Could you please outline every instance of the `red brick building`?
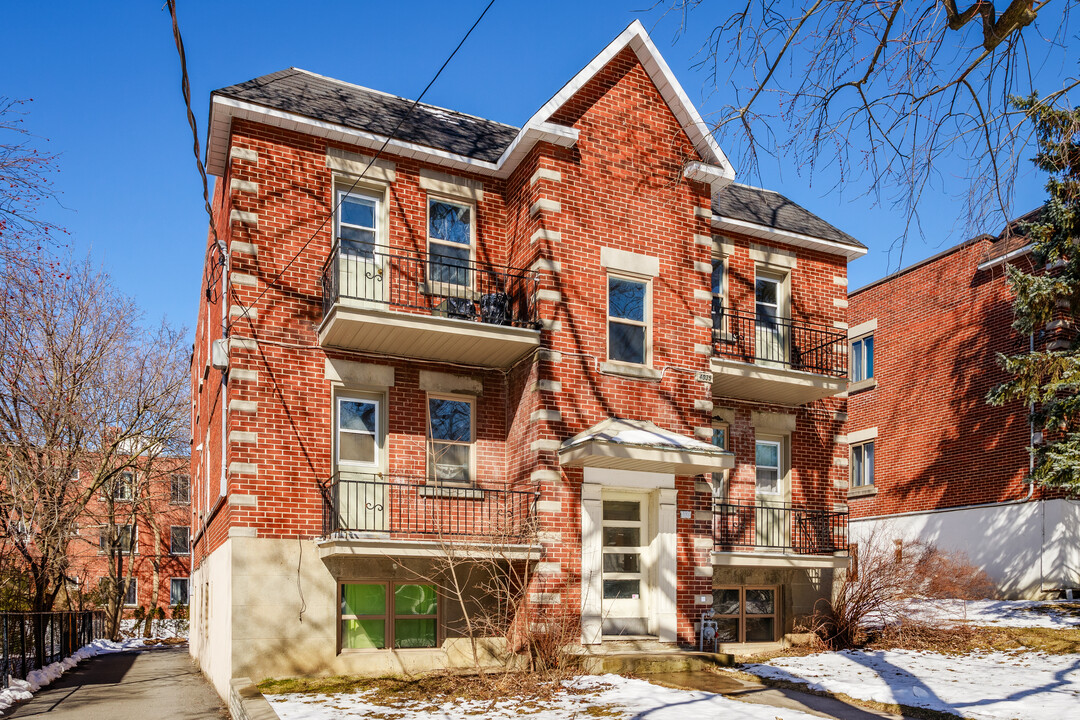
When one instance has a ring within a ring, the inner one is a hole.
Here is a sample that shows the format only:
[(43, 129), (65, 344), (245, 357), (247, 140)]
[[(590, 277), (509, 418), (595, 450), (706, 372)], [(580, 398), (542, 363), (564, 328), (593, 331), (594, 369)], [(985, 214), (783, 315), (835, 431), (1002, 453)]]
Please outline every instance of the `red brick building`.
[(580, 644), (597, 651), (633, 636), (675, 646), (695, 644), (702, 611), (714, 609), (725, 644), (779, 643), (846, 566), (846, 447), (841, 445), (846, 383), (846, 264), (866, 248), (778, 193), (733, 183), (734, 170), (639, 23), (632, 24), (520, 128), (405, 100), (293, 68), (213, 92), (207, 166), (217, 177), (214, 204), (226, 265), (209, 264), (201, 297), (193, 372), (194, 498), (192, 651), (222, 693), (231, 677), (417, 670), (465, 662), (455, 608), (416, 576), (453, 542), (533, 564), (528, 601), (532, 620), (568, 613), (580, 620)]
[(190, 459), (186, 458), (158, 459), (152, 474), (140, 469), (123, 473), (119, 479), (91, 498), (79, 520), (78, 533), (69, 546), (70, 565), (67, 574), (80, 592), (92, 599), (102, 580), (115, 576), (118, 556), (122, 554), (120, 568), (127, 585), (123, 614), (130, 615), (138, 606), (148, 610), (158, 606), (171, 614), (168, 608), (189, 604), (191, 510), (189, 473)]
[(986, 403), (987, 392), (1007, 378), (996, 361), (998, 353), (1013, 354), (1053, 341), (1053, 327), (1035, 337), (1021, 336), (1012, 329), (1012, 299), (1004, 268), (1010, 262), (1032, 270), (1032, 258), (1023, 238), (982, 235), (850, 293), (849, 311), (852, 368), (846, 437), (851, 450), (851, 486), (848, 491), (853, 540), (865, 539), (874, 527), (899, 537), (916, 537), (945, 549), (961, 551), (993, 577), (1007, 596), (1055, 596), (1065, 589), (1080, 586), (1078, 546), (1070, 537), (1078, 519), (1074, 505), (1026, 483), (1031, 458), (1026, 448), (1038, 440), (1022, 402), (995, 408)]

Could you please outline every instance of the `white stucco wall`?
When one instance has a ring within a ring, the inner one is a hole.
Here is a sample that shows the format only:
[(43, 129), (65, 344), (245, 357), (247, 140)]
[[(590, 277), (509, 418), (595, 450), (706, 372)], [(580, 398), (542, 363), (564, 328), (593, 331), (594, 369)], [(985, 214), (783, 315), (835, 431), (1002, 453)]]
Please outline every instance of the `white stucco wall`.
[[(221, 697), (227, 698), (232, 674), (232, 598), (231, 575), (232, 539), (210, 554), (191, 575), (190, 651)], [(210, 602), (206, 606), (208, 593)]]
[(1007, 598), (1033, 598), (1054, 597), (1061, 588), (1080, 588), (1080, 502), (1065, 500), (1033, 501), (877, 518), (850, 519), (850, 535), (852, 542), (864, 542), (876, 527), (889, 538), (916, 539), (931, 543), (944, 550), (965, 552), (969, 560), (989, 574)]

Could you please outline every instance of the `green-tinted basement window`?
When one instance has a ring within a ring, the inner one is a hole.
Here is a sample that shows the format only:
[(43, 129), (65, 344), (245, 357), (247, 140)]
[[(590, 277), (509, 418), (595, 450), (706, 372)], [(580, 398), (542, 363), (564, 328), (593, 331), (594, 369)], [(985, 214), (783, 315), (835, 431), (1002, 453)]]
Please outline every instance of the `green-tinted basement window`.
[(343, 584), (341, 597), (342, 649), (377, 649), (387, 647), (386, 638), (386, 586), (382, 584)]
[(418, 584), (403, 584), (395, 586), (394, 595), (395, 614), (394, 627), (394, 648), (427, 648), (436, 646), (437, 597), (434, 586)]

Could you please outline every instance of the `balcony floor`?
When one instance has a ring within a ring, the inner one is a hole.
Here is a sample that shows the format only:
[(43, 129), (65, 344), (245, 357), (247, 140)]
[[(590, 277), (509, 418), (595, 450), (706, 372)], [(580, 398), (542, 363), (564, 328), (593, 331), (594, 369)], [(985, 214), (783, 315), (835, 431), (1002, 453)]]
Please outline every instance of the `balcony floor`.
[(748, 363), (720, 356), (711, 358), (710, 368), (713, 374), (713, 396), (723, 397), (789, 405), (801, 405), (845, 392), (848, 385), (846, 378), (819, 374), (777, 366)]
[(845, 569), (850, 566), (850, 558), (846, 555), (817, 555), (765, 550), (756, 551), (715, 551), (711, 553), (713, 567), (752, 567), (775, 568), (824, 568)]
[(339, 531), (316, 541), (321, 558), (374, 556), (381, 557), (425, 557), (429, 558), (455, 556), (460, 558), (522, 560), (540, 560), (543, 548), (539, 545), (519, 544), (495, 544), (465, 539), (426, 540), (412, 539), (396, 539), (387, 533)]
[(431, 360), (491, 367), (508, 367), (540, 345), (539, 330), (511, 326), (495, 325), (467, 320), (386, 310), (384, 305), (352, 300), (341, 300), (329, 310), (319, 328), (319, 341), (321, 346)]

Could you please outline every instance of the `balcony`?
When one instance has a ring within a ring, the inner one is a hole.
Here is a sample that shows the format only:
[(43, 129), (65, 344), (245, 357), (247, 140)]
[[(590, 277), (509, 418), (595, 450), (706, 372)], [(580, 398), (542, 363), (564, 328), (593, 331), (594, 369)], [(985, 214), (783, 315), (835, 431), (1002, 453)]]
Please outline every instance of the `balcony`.
[(844, 392), (847, 388), (847, 337), (845, 331), (821, 324), (778, 317), (767, 317), (726, 308), (714, 314), (713, 347), (714, 355), (711, 361), (713, 376), (713, 395), (718, 396), (790, 405), (800, 405)]
[(816, 510), (785, 504), (719, 502), (714, 505), (713, 524), (714, 544), (713, 565), (753, 565), (783, 567), (812, 567), (817, 566), (846, 567), (848, 513), (838, 511)]
[(465, 554), (497, 554), (508, 559), (539, 557), (539, 547), (535, 539), (535, 505), (538, 496), (533, 490), (519, 490), (488, 482), (467, 485), (442, 483), (425, 477), (398, 475), (354, 475), (346, 477), (336, 474), (319, 485), (323, 503), (323, 528), (322, 555), (412, 555), (421, 556), (442, 555), (458, 552)]
[(471, 260), (351, 242), (343, 247), (336, 243), (322, 270), (323, 319), (318, 330), (321, 346), (491, 367), (508, 367), (539, 345), (538, 316), (535, 298), (539, 276), (533, 271), (495, 266)]

